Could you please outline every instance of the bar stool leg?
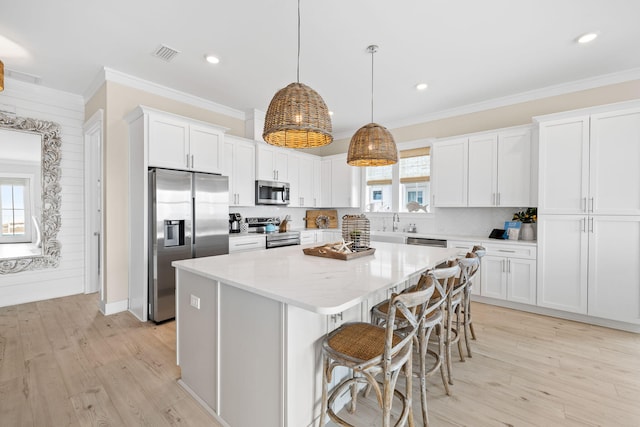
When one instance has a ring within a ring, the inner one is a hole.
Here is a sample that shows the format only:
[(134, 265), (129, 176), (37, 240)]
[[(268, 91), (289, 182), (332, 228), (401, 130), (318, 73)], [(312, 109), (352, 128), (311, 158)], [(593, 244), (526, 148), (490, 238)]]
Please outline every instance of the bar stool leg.
[(323, 369), (322, 376), (323, 380), (322, 389), (322, 401), (321, 412), (318, 427), (324, 427), (326, 423), (328, 402), (328, 385), (331, 380), (329, 370), (329, 361), (328, 357), (324, 356), (323, 359)]

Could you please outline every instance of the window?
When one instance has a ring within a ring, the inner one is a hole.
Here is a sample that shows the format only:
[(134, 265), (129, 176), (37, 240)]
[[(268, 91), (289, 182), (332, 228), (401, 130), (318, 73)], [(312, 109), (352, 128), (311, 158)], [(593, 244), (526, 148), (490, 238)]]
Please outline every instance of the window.
[(6, 243), (11, 242), (29, 242), (31, 239), (30, 187), (30, 178), (4, 177), (0, 177), (0, 217), (1, 221), (0, 236), (0, 242)]
[(404, 150), (400, 151), (399, 172), (401, 200), (400, 212), (429, 212), (430, 188), (430, 147), (419, 148)]
[(393, 166), (382, 166), (380, 167), (372, 167), (366, 168), (366, 196), (365, 209), (369, 212), (383, 212), (390, 211), (392, 206), (392, 178)]
[(419, 213), (430, 212), (429, 204), (430, 198), (430, 147), (421, 142), (419, 146), (413, 144), (415, 148), (400, 149), (398, 165), (366, 168), (365, 199), (365, 212), (408, 212)]

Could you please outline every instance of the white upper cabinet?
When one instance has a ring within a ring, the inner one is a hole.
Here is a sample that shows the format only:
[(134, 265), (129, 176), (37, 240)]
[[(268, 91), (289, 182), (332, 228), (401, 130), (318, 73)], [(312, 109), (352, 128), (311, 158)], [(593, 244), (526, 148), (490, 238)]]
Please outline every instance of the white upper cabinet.
[(539, 214), (574, 214), (578, 213), (636, 215), (640, 215), (640, 121), (640, 108), (634, 108), (571, 118), (547, 121), (543, 119), (540, 124), (539, 167)]
[(299, 177), (300, 167), (300, 158), (293, 153), (288, 155), (288, 181), (290, 185), (290, 198), (289, 207), (298, 207), (302, 206), (300, 195)]
[(255, 206), (255, 144), (253, 141), (227, 135), (225, 138), (225, 165), (226, 169), (225, 174), (229, 176), (229, 202), (230, 206)]
[(531, 197), (531, 131), (529, 127), (522, 129), (517, 129), (495, 133), (484, 134), (470, 137), (468, 149), (469, 168), (468, 175), (468, 206), (478, 207), (497, 206), (527, 206), (532, 204)]
[(215, 173), (223, 173), (224, 147), (224, 129), (213, 125), (209, 125), (166, 113), (145, 109), (144, 111), (148, 116), (148, 166), (157, 167)]
[(471, 135), (435, 142), (432, 149), (433, 205), (437, 207), (458, 207), (529, 206), (533, 204), (532, 195), (531, 128), (527, 126)]
[(589, 205), (590, 212), (596, 214), (640, 215), (640, 108), (592, 115), (590, 133), (590, 158)]
[(319, 191), (316, 191), (316, 183), (320, 184), (320, 159), (307, 156), (301, 156), (299, 159), (299, 180), (298, 178), (300, 206), (303, 207), (314, 207), (319, 206)]
[(213, 128), (197, 125), (189, 125), (189, 142), (191, 161), (191, 169), (196, 171), (216, 173), (222, 173), (224, 169), (224, 134), (220, 131)]
[(283, 149), (271, 146), (265, 143), (257, 142), (256, 145), (256, 179), (261, 180), (289, 182), (288, 169), (289, 154)]
[(538, 214), (566, 214), (587, 213), (589, 169), (589, 116), (581, 116), (573, 118), (540, 123), (539, 136), (539, 199)]
[(496, 206), (498, 203), (498, 138), (496, 134), (487, 134), (469, 138), (469, 143), (468, 148), (469, 152), (468, 181), (468, 206)]
[(351, 207), (356, 208), (360, 206), (361, 176), (361, 168), (351, 166), (346, 163), (347, 153), (338, 155), (330, 156), (322, 159), (321, 171), (322, 187), (322, 206), (341, 207)]
[(497, 136), (497, 200), (496, 206), (528, 206), (536, 203), (532, 201), (531, 192), (531, 130), (528, 126), (526, 129), (522, 129), (499, 132)]
[(433, 178), (432, 201), (434, 206), (439, 207), (462, 207), (467, 206), (468, 170), (468, 138), (459, 138), (451, 140), (435, 142), (432, 147), (432, 170)]

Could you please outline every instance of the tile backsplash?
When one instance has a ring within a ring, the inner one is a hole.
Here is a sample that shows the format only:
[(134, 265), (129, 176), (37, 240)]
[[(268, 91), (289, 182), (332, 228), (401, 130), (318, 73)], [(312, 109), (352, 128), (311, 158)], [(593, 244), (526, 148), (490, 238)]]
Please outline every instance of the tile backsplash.
[[(503, 228), (504, 222), (511, 219), (514, 212), (525, 209), (515, 207), (511, 208), (435, 208), (433, 213), (422, 216), (418, 214), (399, 213), (399, 231), (405, 230), (410, 224), (415, 224), (419, 234), (444, 234), (459, 235), (488, 236), (493, 228)], [(281, 218), (290, 215), (293, 228), (304, 228), (306, 211), (312, 208), (299, 208), (260, 206), (254, 207), (230, 207), (230, 212), (238, 212), (244, 217), (264, 217), (277, 216)], [(393, 213), (372, 213), (366, 215), (370, 220), (371, 229), (381, 231), (385, 228), (387, 232), (392, 230), (392, 219)], [(346, 214), (360, 214), (360, 209), (338, 209), (338, 218)]]

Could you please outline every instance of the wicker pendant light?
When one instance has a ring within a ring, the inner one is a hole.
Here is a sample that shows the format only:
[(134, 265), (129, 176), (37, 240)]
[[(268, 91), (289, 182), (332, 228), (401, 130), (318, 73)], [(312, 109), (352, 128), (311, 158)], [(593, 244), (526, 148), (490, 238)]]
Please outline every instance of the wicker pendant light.
[(372, 67), (371, 106), (371, 123), (367, 124), (356, 131), (351, 140), (348, 152), (347, 163), (352, 166), (359, 166), (363, 167), (376, 166), (383, 166), (395, 164), (398, 160), (397, 148), (392, 135), (385, 127), (373, 122), (373, 56), (379, 47), (375, 45), (370, 45), (366, 50), (371, 53)]
[(0, 91), (3, 91), (4, 89), (4, 65), (2, 61), (0, 61)]
[(307, 85), (300, 83), (299, 73), (300, 53), (300, 0), (298, 0), (298, 46), (297, 69), (297, 81), (278, 91), (271, 101), (265, 116), (265, 124), (262, 138), (269, 144), (276, 146), (291, 148), (312, 148), (327, 145), (333, 141), (332, 133), (332, 126), (328, 108), (320, 95)]

